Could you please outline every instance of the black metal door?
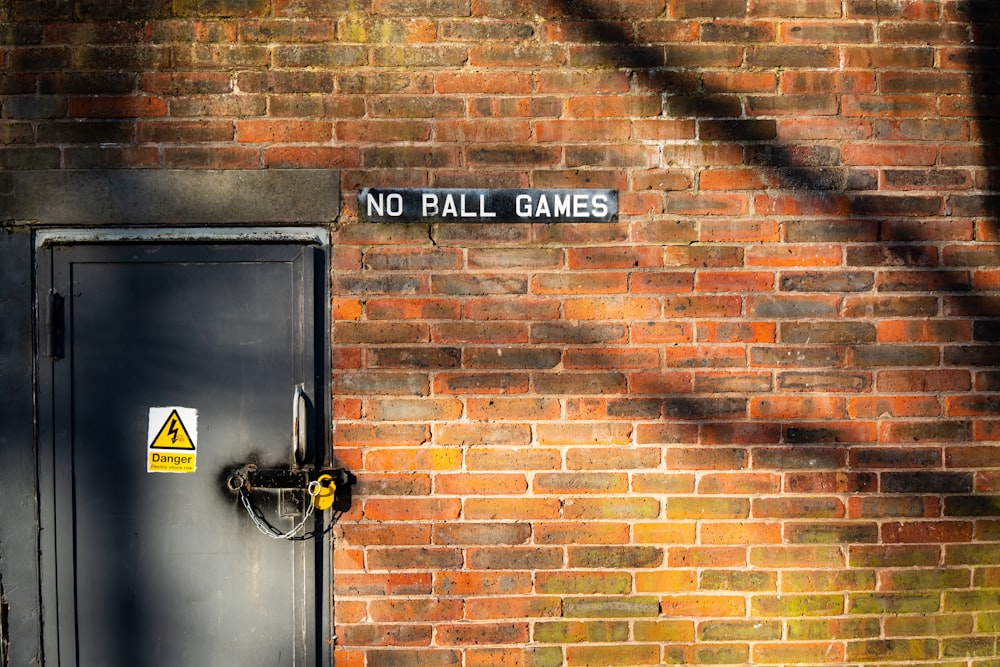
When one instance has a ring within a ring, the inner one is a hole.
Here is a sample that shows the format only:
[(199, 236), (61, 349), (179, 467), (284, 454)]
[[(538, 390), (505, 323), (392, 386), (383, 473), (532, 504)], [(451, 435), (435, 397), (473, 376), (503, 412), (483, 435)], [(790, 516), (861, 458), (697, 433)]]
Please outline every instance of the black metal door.
[[(238, 498), (226, 487), (226, 471), (249, 460), (272, 467), (291, 463), (293, 396), (300, 385), (312, 402), (309, 458), (320, 463), (325, 439), (325, 395), (316, 325), (322, 326), (322, 251), (306, 244), (103, 244), (56, 245), (38, 252), (40, 442), (39, 484), (46, 663), (65, 667), (312, 666), (328, 660), (328, 549), (322, 538), (305, 541), (272, 540), (258, 532)], [(301, 520), (301, 505), (279, 497), (266, 509), (277, 527), (289, 527)], [(154, 454), (187, 455), (181, 466), (152, 464)]]

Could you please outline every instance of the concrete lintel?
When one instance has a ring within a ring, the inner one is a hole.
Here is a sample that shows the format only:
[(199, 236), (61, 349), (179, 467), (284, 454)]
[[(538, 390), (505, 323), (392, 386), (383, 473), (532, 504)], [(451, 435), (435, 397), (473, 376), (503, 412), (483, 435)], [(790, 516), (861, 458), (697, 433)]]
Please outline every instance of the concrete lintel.
[(311, 224), (334, 222), (339, 213), (339, 171), (318, 169), (226, 170), (122, 169), (118, 170), (33, 170), (0, 172), (0, 220), (36, 222), (45, 225), (140, 225)]

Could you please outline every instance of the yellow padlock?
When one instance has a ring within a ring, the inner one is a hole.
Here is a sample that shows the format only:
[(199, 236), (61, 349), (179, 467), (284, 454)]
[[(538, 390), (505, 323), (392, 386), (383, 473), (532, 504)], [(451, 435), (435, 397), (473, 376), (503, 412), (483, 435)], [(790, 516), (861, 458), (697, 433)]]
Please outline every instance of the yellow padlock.
[(318, 487), (316, 493), (312, 495), (311, 501), (315, 508), (322, 511), (330, 508), (334, 502), (337, 487), (333, 477), (328, 474), (321, 474), (314, 483)]

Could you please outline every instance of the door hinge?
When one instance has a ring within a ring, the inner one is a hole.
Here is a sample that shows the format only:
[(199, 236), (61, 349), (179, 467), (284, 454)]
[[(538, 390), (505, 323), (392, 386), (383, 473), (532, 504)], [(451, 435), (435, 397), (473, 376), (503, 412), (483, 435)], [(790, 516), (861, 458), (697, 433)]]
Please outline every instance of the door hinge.
[(65, 310), (64, 297), (57, 292), (50, 291), (47, 299), (46, 318), (46, 339), (47, 355), (52, 359), (59, 359), (64, 356), (65, 348)]

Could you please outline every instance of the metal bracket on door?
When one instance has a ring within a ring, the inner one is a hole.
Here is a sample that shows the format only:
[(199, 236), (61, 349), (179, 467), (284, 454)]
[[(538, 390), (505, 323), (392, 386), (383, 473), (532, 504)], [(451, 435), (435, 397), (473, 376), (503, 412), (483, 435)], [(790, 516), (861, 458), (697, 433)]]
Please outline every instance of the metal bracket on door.
[[(337, 489), (346, 489), (355, 482), (355, 476), (343, 468), (315, 468), (310, 466), (291, 468), (260, 468), (256, 465), (248, 463), (231, 470), (227, 478), (227, 486), (234, 494), (242, 489), (249, 491), (257, 489), (266, 490), (295, 490), (308, 492), (311, 485), (318, 484), (327, 486), (332, 485)], [(327, 476), (330, 480), (322, 480)]]
[[(261, 468), (249, 463), (230, 470), (227, 474), (227, 486), (238, 498), (259, 531), (267, 537), (278, 539), (298, 540), (315, 538), (329, 530), (330, 526), (318, 528), (299, 537), (299, 532), (305, 527), (316, 510), (324, 511), (331, 508), (336, 512), (342, 512), (350, 503), (350, 486), (356, 482), (355, 476), (345, 469), (307, 466), (287, 468)], [(292, 528), (286, 531), (278, 528), (268, 519), (252, 496), (261, 491), (278, 493), (283, 503), (289, 503), (293, 508), (282, 515), (301, 515), (301, 520)], [(338, 501), (345, 501), (338, 506)]]

